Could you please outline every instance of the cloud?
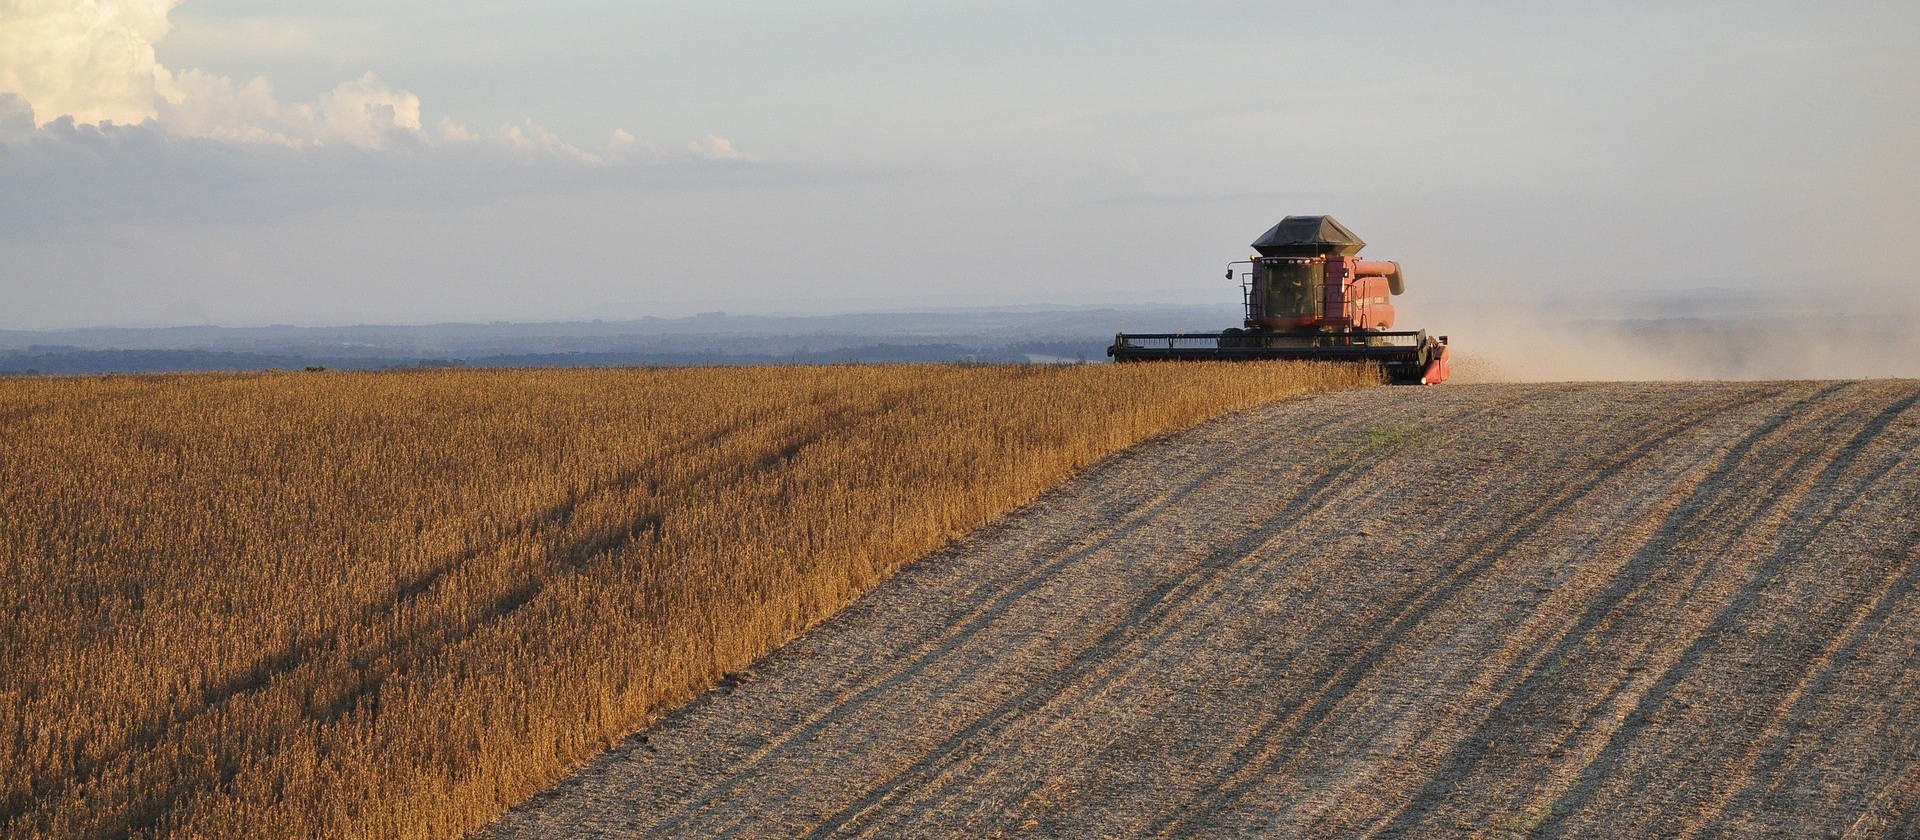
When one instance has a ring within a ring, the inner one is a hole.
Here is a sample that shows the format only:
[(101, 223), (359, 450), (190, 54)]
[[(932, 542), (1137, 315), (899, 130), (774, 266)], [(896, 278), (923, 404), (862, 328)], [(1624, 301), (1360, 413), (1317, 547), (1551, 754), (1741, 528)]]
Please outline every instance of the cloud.
[(35, 130), (34, 112), (30, 102), (19, 94), (0, 92), (0, 143), (22, 141), (32, 136)]
[[(166, 225), (261, 222), (334, 208), (354, 212), (368, 208), (457, 209), (535, 193), (704, 188), (793, 176), (734, 159), (708, 159), (687, 155), (612, 163), (602, 155), (585, 164), (566, 156), (584, 154), (530, 123), (506, 128), (493, 138), (431, 145), (423, 142), (369, 146), (342, 144), (300, 146), (180, 135), (149, 121), (137, 125), (83, 124), (65, 116), (35, 128), (21, 98), (0, 93), (0, 196), (0, 240), (29, 238), (51, 228), (107, 224)], [(347, 131), (389, 131), (382, 114), (367, 125), (352, 124)], [(435, 132), (456, 134), (464, 129), (445, 123)]]
[(163, 71), (155, 60), (153, 45), (172, 28), (166, 17), (179, 0), (7, 0), (0, 8), (0, 91), (17, 93), (33, 104), (42, 124), (64, 115), (81, 122), (138, 123), (156, 114), (156, 77)]
[(598, 146), (575, 145), (530, 119), (480, 130), (444, 117), (429, 119), (418, 96), (369, 72), (334, 87), (310, 101), (285, 101), (262, 76), (244, 82), (194, 69), (169, 69), (155, 61), (153, 44), (173, 29), (166, 17), (180, 0), (0, 0), (0, 195), (0, 238), (21, 238), (52, 227), (107, 223), (237, 222), (275, 218), (332, 207), (459, 207), (530, 192), (628, 187), (647, 189), (735, 182), (758, 166), (723, 136), (710, 135), (679, 148), (654, 148), (617, 128)]
[(702, 139), (688, 144), (688, 149), (694, 156), (709, 160), (739, 160), (745, 157), (733, 147), (730, 141), (726, 138), (715, 135), (709, 135)]
[[(386, 84), (372, 71), (338, 85), (310, 102), (283, 102), (263, 76), (243, 82), (194, 69), (172, 70), (155, 61), (154, 44), (173, 30), (167, 14), (182, 0), (0, 0), (0, 97), (10, 94), (28, 104), (37, 129), (68, 117), (75, 126), (150, 126), (172, 136), (295, 148), (420, 149), (478, 146), (498, 155), (555, 163), (620, 165), (686, 156), (707, 160), (747, 160), (726, 138), (712, 135), (692, 143), (683, 151), (665, 153), (641, 147), (630, 133), (619, 129), (603, 147), (588, 149), (568, 142), (530, 120), (476, 131), (444, 117), (427, 127), (418, 95)], [(0, 139), (18, 138), (18, 102), (10, 102), (0, 116), (14, 121)]]
[(310, 103), (281, 103), (264, 77), (240, 85), (227, 78), (189, 69), (175, 76), (161, 67), (156, 88), (160, 98), (156, 123), (182, 136), (249, 141), (266, 141), (288, 146), (341, 145), (369, 149), (423, 140), (419, 98), (410, 92), (389, 88), (370, 71), (357, 80), (342, 83)]

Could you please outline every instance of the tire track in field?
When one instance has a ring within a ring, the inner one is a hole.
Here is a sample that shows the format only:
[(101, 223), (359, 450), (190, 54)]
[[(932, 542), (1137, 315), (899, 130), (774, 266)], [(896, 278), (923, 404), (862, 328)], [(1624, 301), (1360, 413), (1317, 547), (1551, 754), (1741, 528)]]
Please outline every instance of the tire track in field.
[[(1115, 526), (1101, 528), (1082, 548), (1061, 555), (1014, 578), (981, 585), (971, 593), (985, 603), (965, 617), (965, 622), (939, 634), (920, 655), (903, 666), (891, 669), (836, 697), (819, 711), (744, 758), (740, 765), (743, 771), (779, 759), (836, 724), (856, 715), (860, 709), (917, 677), (1005, 615), (1014, 606), (1061, 571), (1127, 540), (1197, 493), (1218, 487), (1239, 464), (1225, 463), (1201, 471), (1158, 499), (1132, 505)], [(649, 832), (653, 836), (671, 836), (687, 828), (687, 821), (700, 815), (713, 801), (732, 794), (753, 778), (749, 772), (740, 772), (723, 779), (682, 808), (683, 818), (662, 824)], [(1323, 438), (1337, 437), (1366, 422), (1366, 418), (1350, 417), (1326, 429)], [(990, 598), (977, 597), (990, 588), (1001, 589)], [(730, 825), (705, 830), (723, 836)], [(1332, 478), (1332, 472), (1318, 482), (1323, 485)]]
[(1017, 713), (1029, 709), (1102, 664), (1143, 627), (1153, 624), (1207, 582), (1211, 576), (1278, 538), (1297, 516), (1324, 508), (1323, 494), (1362, 463), (1357, 461), (1330, 472), (1313, 481), (1293, 503), (1247, 535), (1149, 591), (1087, 647), (1075, 654), (1067, 664), (954, 733), (930, 752), (869, 790), (864, 796), (829, 817), (807, 835), (811, 838), (827, 838), (847, 828), (873, 807), (909, 784), (926, 781), (947, 760), (969, 742), (1007, 726)]
[[(1896, 837), (1920, 819), (1920, 701), (1920, 635), (1911, 611), (1920, 594), (1920, 527), (1906, 512), (1920, 495), (1920, 382), (1443, 387), (1352, 392), (1274, 404), (1156, 441), (1104, 463), (1025, 510), (915, 565), (755, 669), (756, 675), (677, 712), (481, 833), (480, 837), (1191, 836), (1623, 836), (1646, 834)], [(1424, 422), (1441, 432), (1400, 437)]]
[[(1791, 532), (1746, 585), (1741, 588), (1714, 617), (1711, 624), (1639, 699), (1600, 753), (1583, 768), (1574, 786), (1553, 800), (1549, 810), (1558, 814), (1581, 813), (1594, 803), (1598, 787), (1621, 762), (1654, 709), (1667, 701), (1678, 685), (1704, 664), (1703, 652), (1721, 638), (1753, 605), (1758, 591), (1769, 583), (1848, 507), (1850, 500), (1834, 500), (1825, 496), (1804, 497), (1791, 517)], [(1899, 416), (1920, 402), (1919, 392), (1885, 409), (1852, 436), (1814, 482), (1829, 484), (1856, 461), (1866, 446)], [(1860, 485), (1867, 491), (1899, 462), (1895, 460), (1874, 471)], [(1548, 837), (1567, 836), (1571, 824), (1559, 819), (1549, 825)]]
[[(1105, 632), (1058, 669), (957, 732), (906, 767), (869, 790), (867, 796), (813, 831), (816, 836), (841, 830), (874, 805), (890, 799), (903, 787), (924, 785), (952, 772), (952, 763), (973, 758), (970, 742), (979, 742), (986, 733), (999, 733), (1019, 715), (1051, 702), (1081, 677), (1106, 669), (1116, 650), (1128, 651), (1122, 662), (1138, 662), (1142, 652), (1133, 649), (1142, 634), (1178, 620), (1231, 566), (1259, 552), (1248, 544), (1271, 544), (1296, 522), (1318, 523), (1326, 507), (1349, 499), (1336, 495), (1343, 478), (1350, 477), (1357, 469), (1375, 464), (1385, 452), (1361, 453), (1358, 460), (1346, 462), (1307, 484), (1291, 504), (1224, 549), (1218, 549), (1164, 581), (1136, 602), (1120, 620), (1103, 624)], [(1485, 407), (1442, 419), (1471, 423), (1496, 411)], [(1140, 643), (1150, 647), (1163, 632)], [(1334, 429), (1343, 433), (1355, 424), (1348, 423)], [(729, 830), (714, 836), (739, 836)], [(911, 831), (911, 821), (901, 831)]]
[[(1643, 754), (1637, 768), (1610, 782), (1636, 792), (1642, 811), (1673, 802), (1694, 813), (1684, 817), (1661, 817), (1656, 824), (1615, 824), (1614, 831), (1672, 836), (1718, 809), (1721, 768), (1738, 774), (1740, 765), (1719, 759), (1755, 729), (1742, 724), (1718, 737), (1694, 736), (1693, 743), (1667, 744), (1663, 753), (1642, 749), (1653, 712), (1689, 708), (1676, 691), (1684, 684), (1698, 686), (1696, 675), (1726, 668), (1754, 638), (1771, 639), (1780, 654), (1767, 657), (1752, 686), (1718, 697), (1710, 713), (1727, 728), (1751, 719), (1777, 682), (1799, 682), (1821, 661), (1795, 639), (1840, 634), (1841, 628), (1822, 617), (1820, 601), (1806, 601), (1787, 624), (1766, 625), (1772, 618), (1757, 598), (1799, 585), (1783, 573), (1788, 564), (1808, 555), (1814, 542), (1862, 496), (1871, 496), (1893, 463), (1866, 471), (1845, 492), (1833, 492), (1836, 481), (1895, 418), (1911, 409), (1917, 396), (1909, 394), (1867, 421), (1874, 411), (1869, 405), (1828, 422), (1826, 449), (1803, 454), (1787, 472), (1804, 472), (1804, 478), (1759, 510), (1775, 523), (1764, 540), (1747, 541), (1753, 516), (1739, 523), (1722, 556), (1736, 557), (1758, 551), (1767, 556), (1751, 568), (1734, 571), (1730, 591), (1703, 605), (1707, 613), (1697, 628), (1674, 636), (1675, 651), (1650, 685), (1617, 679), (1607, 696), (1588, 710), (1615, 705), (1625, 711), (1619, 719), (1604, 722), (1590, 716), (1583, 728), (1605, 737), (1605, 743), (1579, 766), (1571, 784), (1539, 778), (1536, 787), (1559, 791), (1534, 807), (1540, 813), (1553, 815), (1540, 829), (1548, 836), (1583, 836), (1593, 830), (1574, 819), (1596, 796), (1592, 787), (1604, 779), (1603, 767), (1620, 767), (1629, 749)], [(1875, 577), (1873, 566), (1886, 560), (1877, 554), (1863, 554), (1854, 566)], [(1844, 601), (1857, 599), (1849, 590), (1828, 584), (1826, 590)], [(1588, 638), (1585, 645), (1609, 650), (1604, 640)], [(1506, 709), (1510, 716), (1525, 716), (1525, 710)], [(1753, 495), (1772, 495), (1742, 486)], [(1706, 687), (1734, 685), (1709, 681)], [(1578, 643), (1586, 628), (1570, 639)], [(1852, 430), (1851, 438), (1833, 437)]]
[[(1154, 836), (1187, 836), (1216, 817), (1222, 809), (1231, 807), (1249, 787), (1272, 773), (1274, 764), (1297, 751), (1305, 740), (1406, 637), (1481, 574), (1512, 552), (1523, 540), (1554, 519), (1587, 494), (1664, 448), (1672, 436), (1697, 428), (1716, 418), (1704, 413), (1656, 431), (1633, 450), (1605, 466), (1593, 480), (1570, 489), (1524, 520), (1523, 525), (1492, 549), (1473, 558), (1457, 572), (1393, 616), (1385, 625), (1369, 628), (1374, 641), (1363, 653), (1329, 676), (1326, 688), (1310, 698), (1311, 703), (1258, 729), (1246, 742), (1247, 746), (1230, 764), (1228, 778), (1205, 799), (1174, 810), (1149, 832)], [(1671, 537), (1672, 523), (1689, 513), (1701, 490), (1718, 487), (1717, 479), (1727, 473), (1753, 445), (1790, 421), (1797, 410), (1809, 401), (1837, 390), (1836, 386), (1778, 410), (1734, 446), (1662, 528), (1656, 530), (1654, 541)], [(1631, 580), (1631, 570), (1620, 579)]]
[[(1596, 475), (1583, 480), (1561, 479), (1548, 497), (1551, 503), (1520, 521), (1503, 524), (1497, 541), (1472, 556), (1447, 579), (1450, 588), (1462, 587), (1497, 562), (1548, 519), (1582, 499), (1614, 477), (1621, 470), (1664, 444), (1667, 438), (1707, 423), (1715, 412), (1725, 410), (1745, 399), (1713, 404), (1682, 421), (1648, 431), (1638, 447), (1609, 464)], [(1102, 677), (1076, 692), (1083, 698), (1102, 694), (1115, 683), (1133, 678), (1152, 661), (1149, 656), (1165, 645), (1174, 634), (1191, 629), (1171, 622), (1183, 616), (1175, 616), (1166, 626)], [(1401, 612), (1418, 607), (1422, 618), (1445, 601), (1416, 591), (1394, 602)], [(1288, 535), (1295, 542), (1312, 542), (1328, 528), (1339, 528), (1337, 520), (1308, 520), (1301, 531)], [(1450, 519), (1471, 522), (1480, 519), (1500, 501), (1490, 498), (1479, 500), (1474, 507), (1454, 513)], [(1339, 688), (1329, 682), (1339, 676), (1339, 662), (1328, 662), (1306, 682), (1330, 686), (1324, 692)], [(1484, 410), (1443, 418), (1450, 423), (1471, 423), (1489, 413)], [(1350, 632), (1362, 638), (1379, 638), (1383, 630), (1380, 622)], [(1262, 554), (1258, 548), (1238, 557), (1239, 565), (1256, 565)], [(1355, 655), (1361, 662), (1387, 646), (1378, 642)], [(1054, 730), (1074, 720), (1075, 706), (1067, 705)], [(1253, 732), (1252, 740), (1239, 743), (1241, 750), (1271, 734), (1266, 728)], [(1239, 594), (1219, 592), (1220, 599), (1245, 598), (1254, 588), (1241, 585)], [(1024, 785), (1014, 785), (1013, 795), (1030, 795), (1035, 785), (1030, 781)], [(1228, 769), (1247, 762), (1243, 755), (1224, 761)], [(1301, 647), (1311, 647), (1323, 633), (1318, 632), (1302, 641)], [(1418, 618), (1409, 622), (1395, 622), (1396, 626), (1416, 626)], [(945, 789), (932, 795), (935, 800), (948, 793)], [(1297, 707), (1280, 716), (1285, 717), (1299, 712)], [(1375, 497), (1386, 491), (1376, 486)], [(1050, 732), (1041, 732), (1036, 737), (1047, 738)], [(1268, 548), (1274, 541), (1270, 540), (1259, 548)]]
[[(1803, 660), (1786, 659), (1774, 673), (1785, 689), (1772, 702), (1762, 703), (1757, 695), (1744, 719), (1760, 721), (1750, 731), (1767, 734), (1737, 750), (1724, 763), (1732, 779), (1718, 785), (1678, 837), (1694, 837), (1711, 830), (1734, 799), (1767, 775), (1776, 777), (1767, 792), (1776, 794), (1786, 781), (1780, 764), (1794, 733), (1803, 731), (1814, 704), (1826, 695), (1836, 674), (1850, 665), (1870, 633), (1884, 625), (1895, 604), (1913, 592), (1920, 576), (1920, 524), (1887, 522), (1889, 532), (1901, 531), (1897, 549), (1879, 560), (1885, 568), (1863, 568), (1861, 573), (1879, 582), (1876, 587), (1836, 592), (1830, 604), (1814, 603), (1788, 623), (1762, 627), (1769, 636), (1807, 639)], [(1829, 489), (1864, 456), (1869, 445), (1878, 441), (1895, 419), (1912, 411), (1920, 394), (1899, 401), (1868, 423), (1812, 482), (1817, 491), (1792, 516), (1789, 535), (1715, 619), (1697, 648), (1753, 631), (1737, 626), (1748, 618), (1767, 615), (1759, 600), (1766, 592), (1792, 583), (1797, 558), (1817, 554), (1816, 543), (1841, 517), (1856, 514), (1862, 506), (1898, 490), (1886, 485), (1903, 463), (1901, 451), (1878, 465), (1862, 467), (1854, 482), (1863, 492), (1836, 497)], [(1639, 787), (1654, 783), (1653, 769), (1643, 770), (1633, 781)], [(1826, 508), (1812, 525), (1817, 500)], [(1698, 654), (1691, 661), (1697, 669), (1706, 657)]]
[[(1772, 733), (1753, 746), (1744, 757), (1744, 784), (1737, 788), (1729, 787), (1704, 809), (1697, 823), (1679, 838), (1692, 838), (1720, 829), (1719, 819), (1736, 799), (1755, 803), (1779, 791), (1787, 776), (1786, 754), (1793, 744), (1792, 734), (1804, 731), (1813, 706), (1831, 685), (1836, 675), (1850, 666), (1863, 645), (1886, 624), (1896, 605), (1920, 590), (1920, 556), (1916, 556), (1915, 538), (1920, 538), (1920, 528), (1915, 535), (1909, 537), (1907, 568), (1894, 570), (1884, 582), (1884, 586), (1856, 607), (1836, 641), (1819, 655), (1816, 668), (1810, 669), (1769, 717), (1763, 731)], [(1771, 775), (1773, 781), (1762, 786), (1761, 780)]]
[[(1280, 538), (1290, 526), (1324, 521), (1315, 514), (1336, 503), (1379, 496), (1379, 488), (1347, 496), (1337, 495), (1343, 480), (1362, 468), (1376, 464), (1384, 452), (1362, 454), (1358, 460), (1345, 462), (1310, 482), (1289, 505), (1225, 547), (1212, 549), (1203, 559), (1180, 570), (1135, 601), (1122, 619), (1104, 624), (1105, 632), (1092, 644), (1079, 650), (1062, 668), (973, 723), (896, 776), (882, 783), (878, 789), (897, 790), (906, 776), (925, 778), (943, 771), (940, 766), (962, 749), (964, 741), (976, 739), (980, 733), (1000, 728), (1008, 722), (1012, 712), (1052, 702), (1075, 682), (1075, 677), (1107, 670), (1114, 662), (1137, 663), (1141, 653), (1153, 649), (1180, 618), (1196, 606), (1195, 600), (1215, 590), (1223, 572)], [(1471, 421), (1491, 413), (1488, 408), (1443, 419)], [(1120, 660), (1110, 656), (1117, 648), (1128, 648), (1129, 654)], [(1106, 683), (1123, 674), (1115, 674), (1103, 679)]]
[[(1159, 514), (1216, 478), (1225, 468), (1208, 471), (1166, 496), (1143, 505), (1134, 505), (1119, 517), (1121, 521), (1075, 550), (1063, 554), (1053, 562), (1020, 577), (965, 618), (965, 622), (938, 636), (920, 655), (903, 666), (872, 675), (770, 740), (739, 762), (744, 771), (790, 755), (799, 744), (848, 719), (888, 691), (920, 675), (991, 624), (1021, 599), (1046, 582), (1047, 575), (1106, 548), (1150, 525)], [(695, 817), (714, 802), (737, 793), (741, 786), (752, 783), (752, 776), (744, 772), (720, 779), (681, 809), (684, 819), (659, 826), (651, 833), (655, 836), (670, 836), (684, 828), (683, 821)], [(984, 584), (971, 594), (980, 594), (992, 584)]]
[[(1553, 641), (1544, 651), (1515, 664), (1503, 680), (1514, 686), (1502, 695), (1476, 730), (1459, 741), (1426, 786), (1409, 798), (1389, 821), (1368, 831), (1369, 836), (1400, 836), (1414, 833), (1412, 822), (1457, 795), (1467, 780), (1466, 770), (1484, 762), (1497, 734), (1514, 726), (1554, 674), (1542, 668), (1541, 663), (1566, 661), (1605, 623), (1658, 582), (1655, 573), (1694, 521), (1713, 518), (1719, 508), (1738, 504), (1743, 496), (1761, 497), (1764, 510), (1780, 503), (1779, 495), (1801, 475), (1800, 469), (1821, 455), (1813, 451), (1780, 465), (1755, 479), (1732, 483), (1734, 474), (1768, 437), (1790, 437), (1795, 430), (1789, 424), (1808, 403), (1838, 392), (1836, 384), (1774, 413), (1724, 452), (1712, 469), (1634, 551), (1605, 588), (1596, 594), (1576, 618), (1551, 634)], [(1756, 515), (1742, 517), (1730, 533), (1714, 535), (1721, 549), (1738, 543), (1762, 518)], [(1687, 577), (1688, 587), (1679, 604), (1688, 603), (1711, 565), (1701, 561)], [(1611, 705), (1612, 694), (1591, 700), (1576, 716), (1594, 722), (1594, 713)], [(1585, 725), (1576, 725), (1567, 738), (1577, 737)]]

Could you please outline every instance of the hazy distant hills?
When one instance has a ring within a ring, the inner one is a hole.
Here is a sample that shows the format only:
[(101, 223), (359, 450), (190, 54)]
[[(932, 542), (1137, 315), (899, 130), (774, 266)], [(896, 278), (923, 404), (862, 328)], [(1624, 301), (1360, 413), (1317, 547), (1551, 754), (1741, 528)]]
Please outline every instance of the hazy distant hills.
[[(391, 326), (102, 328), (54, 331), (0, 331), (0, 375), (268, 370), (319, 367), (354, 370), (423, 367), (566, 367), (931, 362), (1033, 363), (1100, 362), (1115, 332), (1207, 332), (1238, 324), (1243, 313), (1237, 304), (1088, 307), (1039, 306), (794, 316), (708, 314), (640, 320)], [(1908, 298), (1880, 301), (1846, 295), (1697, 289), (1658, 294), (1617, 294), (1561, 301), (1444, 301), (1444, 310), (1401, 311), (1401, 326), (1450, 336), (1460, 362), (1471, 365), (1470, 379), (1546, 380), (1781, 379), (1920, 376), (1920, 332), (1912, 328), (1920, 305)]]
[(1115, 332), (1214, 331), (1239, 321), (1238, 306), (1110, 308), (1022, 308), (782, 317), (705, 314), (686, 317), (614, 321), (416, 325), (412, 326), (106, 328), (51, 331), (0, 331), (0, 373), (62, 374), (293, 369), (318, 366), (336, 369), (377, 369), (428, 366), (520, 367), (877, 362), (1057, 362), (1102, 360)]

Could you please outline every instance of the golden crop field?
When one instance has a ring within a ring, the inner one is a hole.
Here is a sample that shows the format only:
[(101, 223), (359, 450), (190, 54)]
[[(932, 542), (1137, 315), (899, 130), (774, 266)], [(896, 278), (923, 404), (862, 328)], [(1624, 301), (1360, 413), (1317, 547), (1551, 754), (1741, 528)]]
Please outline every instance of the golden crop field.
[(901, 366), (280, 374), (0, 379), (0, 829), (3, 837), (456, 837), (556, 781), (563, 772), (828, 615), (904, 564), (1030, 500), (1080, 467), (1143, 439), (1228, 411), (1286, 395), (1371, 384), (1371, 371), (1323, 365), (1262, 363), (1051, 367)]

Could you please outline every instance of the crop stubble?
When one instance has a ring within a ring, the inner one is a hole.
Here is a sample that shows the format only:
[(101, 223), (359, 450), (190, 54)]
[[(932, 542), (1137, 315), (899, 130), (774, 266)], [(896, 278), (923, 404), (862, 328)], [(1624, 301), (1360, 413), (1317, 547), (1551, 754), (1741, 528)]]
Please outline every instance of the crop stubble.
[(1260, 407), (1145, 446), (1103, 464), (1021, 512), (912, 567), (759, 666), (756, 676), (696, 702), (488, 829), (482, 836), (988, 836), (1033, 831), (1053, 836), (1542, 837), (1910, 836), (1920, 827), (1920, 385), (1910, 382), (1480, 386), (1352, 392)]

